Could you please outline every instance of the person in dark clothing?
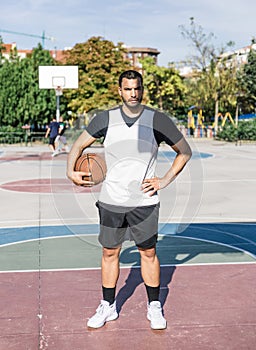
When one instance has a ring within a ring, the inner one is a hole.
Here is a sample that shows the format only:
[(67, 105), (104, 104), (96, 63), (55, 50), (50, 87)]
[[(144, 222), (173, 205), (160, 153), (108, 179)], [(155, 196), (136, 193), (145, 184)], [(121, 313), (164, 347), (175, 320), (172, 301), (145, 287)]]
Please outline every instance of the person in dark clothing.
[(53, 157), (56, 147), (55, 142), (57, 137), (59, 133), (59, 124), (56, 119), (55, 117), (54, 117), (51, 122), (47, 129), (45, 136), (45, 138), (48, 138), (49, 135), (49, 146), (52, 152)]

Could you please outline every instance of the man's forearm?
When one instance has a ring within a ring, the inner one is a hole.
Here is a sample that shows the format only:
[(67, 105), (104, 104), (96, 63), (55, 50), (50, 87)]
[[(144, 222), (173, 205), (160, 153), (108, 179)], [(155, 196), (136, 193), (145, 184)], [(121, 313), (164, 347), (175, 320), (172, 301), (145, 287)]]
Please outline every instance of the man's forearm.
[(188, 162), (191, 157), (191, 153), (183, 154), (185, 153), (178, 153), (175, 158), (171, 167), (167, 172), (164, 177), (164, 178), (168, 185), (169, 184), (176, 178), (183, 169)]
[(67, 162), (67, 177), (72, 180), (75, 164), (79, 156), (82, 154), (83, 150), (90, 146), (95, 140), (95, 138), (90, 135), (85, 131), (84, 131), (75, 142), (72, 147), (68, 155)]

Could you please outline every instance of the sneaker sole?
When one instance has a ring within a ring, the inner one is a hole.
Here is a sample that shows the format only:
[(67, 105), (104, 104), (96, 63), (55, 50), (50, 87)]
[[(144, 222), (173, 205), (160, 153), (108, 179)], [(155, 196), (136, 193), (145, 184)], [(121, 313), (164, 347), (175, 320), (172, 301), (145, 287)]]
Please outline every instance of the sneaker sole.
[(156, 330), (163, 330), (167, 328), (167, 323), (165, 326), (155, 327), (154, 328), (151, 324), (151, 329)]
[[(163, 330), (167, 328), (167, 323), (166, 321), (165, 325), (161, 326), (157, 326), (153, 327), (152, 324), (152, 322), (151, 325), (151, 329), (156, 330)], [(151, 322), (151, 320), (150, 316), (148, 315), (147, 314), (147, 319)]]
[(113, 321), (117, 319), (118, 318), (118, 314), (116, 313), (112, 315), (107, 318), (104, 323), (98, 324), (96, 327), (95, 325), (93, 326), (88, 323), (90, 323), (88, 320), (87, 324), (87, 327), (90, 328), (96, 329), (100, 328), (104, 326), (106, 322)]

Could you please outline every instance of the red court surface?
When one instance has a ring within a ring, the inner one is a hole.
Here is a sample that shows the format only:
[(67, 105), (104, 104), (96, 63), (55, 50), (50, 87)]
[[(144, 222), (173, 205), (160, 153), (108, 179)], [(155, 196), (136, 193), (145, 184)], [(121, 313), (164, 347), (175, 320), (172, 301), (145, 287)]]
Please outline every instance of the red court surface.
[(93, 188), (87, 187), (79, 187), (71, 184), (71, 182), (67, 179), (51, 179), (45, 178), (47, 179), (35, 179), (15, 181), (5, 183), (2, 185), (0, 185), (0, 188), (10, 191), (20, 192), (37, 193), (63, 193), (67, 192), (68, 193), (73, 192), (78, 193), (82, 193), (99, 192), (101, 185), (93, 186)]
[(118, 285), (117, 304), (121, 314), (116, 321), (109, 322), (102, 328), (95, 330), (87, 329), (86, 324), (88, 318), (94, 313), (100, 298), (100, 270), (9, 273), (1, 274), (0, 279), (1, 288), (0, 349), (22, 350), (51, 349), (69, 350), (100, 349), (136, 349), (140, 350), (153, 349), (177, 349), (181, 350), (194, 349), (204, 350), (211, 349), (255, 350), (256, 338), (255, 309), (256, 305), (256, 282), (255, 277), (256, 268), (255, 264), (243, 264), (239, 265), (228, 265), (161, 267), (161, 299), (168, 324), (167, 330), (155, 331), (150, 329), (149, 322), (146, 318), (146, 296), (139, 269), (122, 269)]

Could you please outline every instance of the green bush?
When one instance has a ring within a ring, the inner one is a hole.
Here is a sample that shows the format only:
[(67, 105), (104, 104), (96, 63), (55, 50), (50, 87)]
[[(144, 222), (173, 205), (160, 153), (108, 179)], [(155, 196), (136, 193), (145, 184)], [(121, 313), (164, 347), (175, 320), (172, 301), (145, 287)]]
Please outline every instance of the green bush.
[(15, 128), (11, 126), (3, 126), (1, 127), (0, 128), (0, 143), (3, 144), (12, 144), (19, 143), (23, 142), (25, 134), (24, 130)]
[(221, 140), (232, 142), (239, 140), (241, 140), (256, 141), (256, 119), (252, 119), (254, 120), (246, 121), (239, 121), (237, 129), (234, 125), (230, 124), (225, 125), (221, 130), (219, 130), (216, 136), (216, 139)]

